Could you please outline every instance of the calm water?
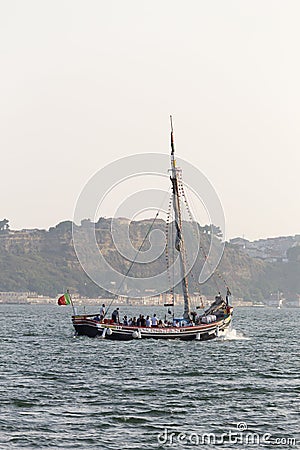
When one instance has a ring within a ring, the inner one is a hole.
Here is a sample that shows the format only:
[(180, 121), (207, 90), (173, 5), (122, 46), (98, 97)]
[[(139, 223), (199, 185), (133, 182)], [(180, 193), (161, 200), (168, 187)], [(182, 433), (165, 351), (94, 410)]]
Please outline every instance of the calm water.
[[(69, 307), (1, 305), (1, 358), (0, 449), (41, 449), (45, 448), (66, 449), (113, 449), (216, 448), (215, 444), (197, 445), (203, 433), (213, 433), (217, 438), (226, 433), (221, 449), (258, 448), (245, 442), (234, 443), (228, 435), (229, 431), (235, 432), (239, 422), (240, 439), (244, 439), (245, 433), (271, 434), (270, 439), (281, 439), (281, 444), (260, 441), (261, 448), (300, 448), (286, 441), (289, 437), (299, 439), (300, 384), (299, 377), (299, 309), (235, 308), (234, 328), (226, 338), (207, 342), (161, 342), (151, 341), (113, 342), (82, 337), (74, 339)], [(128, 307), (123, 313), (141, 312)], [(143, 312), (154, 312), (152, 308), (144, 308)]]

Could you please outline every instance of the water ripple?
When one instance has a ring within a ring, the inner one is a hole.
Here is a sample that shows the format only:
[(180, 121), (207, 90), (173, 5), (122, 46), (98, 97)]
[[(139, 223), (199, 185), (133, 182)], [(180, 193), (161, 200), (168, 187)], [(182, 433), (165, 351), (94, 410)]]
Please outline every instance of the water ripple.
[[(235, 310), (234, 329), (222, 338), (204, 343), (173, 341), (151, 341), (113, 342), (82, 337), (74, 339), (68, 309), (51, 306), (15, 306), (1, 305), (0, 337), (1, 341), (0, 380), (0, 449), (7, 449), (117, 449), (164, 449), (173, 447), (159, 443), (157, 437), (167, 429), (176, 433), (213, 433), (220, 435), (236, 429), (237, 423), (245, 422), (249, 430), (281, 437), (296, 437), (299, 428), (299, 353), (295, 330), (299, 325), (299, 310), (241, 309)], [(220, 447), (245, 450), (244, 444), (224, 444)], [(177, 444), (176, 448), (196, 448), (190, 443), (185, 445)], [(205, 449), (215, 448), (214, 444), (206, 444)], [(129, 306), (126, 312), (136, 314)], [(265, 444), (263, 448), (275, 448)]]

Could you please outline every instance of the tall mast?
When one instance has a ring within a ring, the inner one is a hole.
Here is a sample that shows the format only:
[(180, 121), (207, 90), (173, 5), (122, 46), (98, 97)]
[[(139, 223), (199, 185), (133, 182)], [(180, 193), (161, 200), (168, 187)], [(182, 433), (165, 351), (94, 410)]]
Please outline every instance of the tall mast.
[(183, 317), (188, 320), (190, 319), (190, 308), (189, 304), (188, 283), (186, 275), (185, 253), (184, 242), (182, 232), (182, 218), (181, 214), (179, 193), (178, 184), (178, 169), (176, 168), (175, 151), (173, 132), (172, 116), (170, 116), (171, 128), (171, 176), (170, 178), (172, 183), (173, 197), (173, 205), (175, 220), (176, 231), (175, 248), (179, 252), (179, 256), (181, 275), (181, 281), (183, 293), (184, 301), (184, 310)]

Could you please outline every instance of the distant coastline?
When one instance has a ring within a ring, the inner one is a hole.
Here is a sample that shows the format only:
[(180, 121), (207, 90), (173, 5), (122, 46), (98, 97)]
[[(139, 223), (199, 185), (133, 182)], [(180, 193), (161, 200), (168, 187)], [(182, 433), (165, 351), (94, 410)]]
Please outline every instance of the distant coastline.
[[(68, 288), (73, 295), (84, 298), (95, 299), (108, 297), (108, 293), (92, 282), (80, 266), (73, 247), (72, 236), (72, 221), (61, 222), (47, 231), (38, 229), (10, 230), (8, 220), (3, 220), (0, 229), (0, 292), (36, 292), (37, 299), (32, 299), (30, 303), (53, 302), (58, 294)], [(234, 294), (236, 300), (257, 304), (274, 305), (278, 303), (278, 290), (284, 306), (298, 306), (300, 297), (300, 234), (293, 236), (286, 236), (251, 241), (238, 237), (226, 242), (224, 253), (219, 269), (223, 273)], [(121, 273), (129, 263), (115, 250), (111, 232), (111, 219), (101, 218), (95, 224), (86, 218), (77, 228), (94, 227), (97, 240), (109, 263)], [(149, 220), (130, 222), (130, 236), (136, 248), (140, 245), (149, 226)], [(166, 259), (162, 254), (151, 266), (143, 265), (143, 276), (152, 276), (151, 270), (157, 270), (159, 274), (165, 269)], [(202, 263), (199, 258), (193, 268), (194, 276), (189, 281), (191, 293), (199, 292), (199, 285), (195, 282)], [(212, 298), (216, 293), (215, 281), (211, 279), (201, 287), (201, 295)], [(211, 227), (198, 225), (202, 245), (209, 247)], [(120, 218), (115, 221), (122, 231), (128, 224), (128, 219)], [(160, 218), (155, 225), (158, 230), (165, 232), (166, 223)], [(141, 290), (138, 294), (143, 297), (146, 293)], [(214, 226), (217, 237), (219, 232)], [(16, 299), (6, 300), (12, 303)], [(153, 286), (159, 291), (159, 286)], [(130, 291), (126, 293), (130, 298)], [(114, 283), (113, 279), (109, 282)]]
[[(32, 293), (0, 292), (0, 305), (46, 305), (48, 304), (57, 305), (57, 299), (60, 294), (55, 297), (50, 297)], [(155, 307), (163, 307), (165, 302), (168, 300), (163, 294), (163, 296), (139, 298), (131, 298), (119, 297), (113, 301), (115, 305), (124, 306), (139, 306), (141, 305)], [(88, 298), (75, 296), (73, 300), (75, 306), (93, 306), (100, 307), (103, 303), (108, 304), (112, 301), (112, 298)], [(256, 303), (252, 301), (246, 301), (239, 298), (237, 299), (232, 299), (232, 306), (237, 307), (278, 307), (277, 303), (272, 302), (260, 303)], [(214, 297), (209, 297), (201, 296), (202, 306), (207, 307), (214, 301)], [(300, 307), (300, 300), (298, 304), (295, 302), (290, 304), (282, 305), (282, 308)], [(176, 295), (176, 305), (183, 305), (183, 295)], [(197, 303), (197, 297), (191, 298), (193, 304)]]

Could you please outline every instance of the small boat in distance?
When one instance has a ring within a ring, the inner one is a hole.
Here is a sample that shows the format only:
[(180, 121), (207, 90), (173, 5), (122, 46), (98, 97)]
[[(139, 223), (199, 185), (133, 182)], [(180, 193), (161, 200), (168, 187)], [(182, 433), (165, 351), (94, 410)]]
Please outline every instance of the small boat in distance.
[[(125, 322), (121, 323), (117, 313), (112, 315), (111, 319), (107, 318), (106, 315), (94, 314), (90, 315), (85, 314), (81, 315), (73, 313), (72, 321), (77, 335), (85, 335), (90, 337), (94, 337), (98, 336), (104, 339), (116, 340), (153, 339), (169, 339), (192, 340), (204, 341), (216, 338), (230, 325), (232, 319), (233, 309), (230, 305), (230, 298), (231, 294), (228, 288), (224, 299), (220, 293), (215, 297), (215, 301), (201, 314), (191, 313), (186, 268), (185, 249), (183, 235), (182, 218), (180, 200), (182, 193), (180, 186), (181, 173), (176, 166), (174, 140), (173, 135), (172, 116), (171, 119), (171, 162), (170, 177), (172, 188), (172, 200), (174, 215), (174, 220), (176, 233), (174, 245), (178, 255), (181, 275), (181, 281), (184, 303), (183, 313), (181, 318), (175, 319), (171, 322), (165, 321), (157, 321), (157, 323), (148, 325), (144, 322), (138, 322), (131, 323)], [(173, 302), (164, 306), (174, 306), (174, 296)]]

